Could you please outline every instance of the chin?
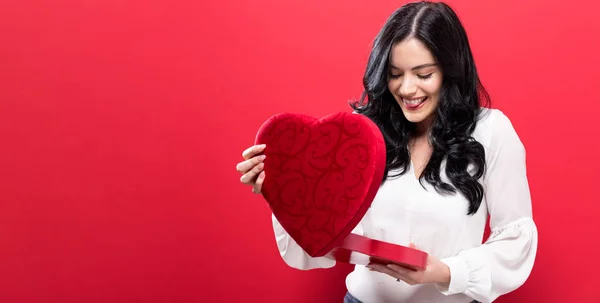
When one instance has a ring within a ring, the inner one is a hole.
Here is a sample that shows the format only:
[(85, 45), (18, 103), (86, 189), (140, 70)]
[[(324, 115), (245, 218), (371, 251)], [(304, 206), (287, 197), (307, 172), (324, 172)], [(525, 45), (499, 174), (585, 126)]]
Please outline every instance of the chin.
[(406, 119), (410, 122), (414, 123), (418, 123), (423, 122), (426, 118), (426, 116), (413, 113), (410, 113), (404, 112), (404, 115)]
[(423, 108), (417, 111), (408, 110), (402, 106), (401, 107), (402, 111), (404, 115), (407, 120), (413, 123), (420, 123), (427, 119), (431, 114), (433, 112), (427, 108)]

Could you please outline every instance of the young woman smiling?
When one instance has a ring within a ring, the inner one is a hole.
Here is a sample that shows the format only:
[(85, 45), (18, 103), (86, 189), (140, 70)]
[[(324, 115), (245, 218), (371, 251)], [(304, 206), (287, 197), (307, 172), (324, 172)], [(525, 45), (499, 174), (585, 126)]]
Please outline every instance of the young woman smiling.
[[(375, 39), (363, 80), (365, 90), (361, 100), (351, 105), (354, 111), (369, 118), (377, 124), (384, 135), (387, 153), (386, 176), (369, 210), (353, 232), (371, 238), (402, 245), (413, 245), (430, 254), (425, 270), (413, 270), (391, 265), (371, 264), (367, 266), (356, 265), (346, 280), (348, 291), (344, 302), (489, 302), (520, 287), (527, 279), (533, 266), (537, 248), (537, 229), (532, 217), (532, 209), (526, 170), (525, 149), (508, 117), (499, 110), (487, 108), (488, 96), (480, 82), (465, 30), (455, 12), (445, 3), (417, 2), (404, 5), (391, 15)], [(277, 243), (282, 257), (288, 265), (298, 269), (329, 268), (336, 264), (329, 258), (311, 258), (293, 241), (273, 216), (273, 226)], [(243, 159), (237, 166), (242, 183), (250, 185), (255, 193), (259, 193), (266, 177), (261, 163), (264, 159), (257, 155), (268, 146), (251, 146), (243, 152)], [(482, 239), (488, 214), (490, 218), (491, 235), (482, 245)]]

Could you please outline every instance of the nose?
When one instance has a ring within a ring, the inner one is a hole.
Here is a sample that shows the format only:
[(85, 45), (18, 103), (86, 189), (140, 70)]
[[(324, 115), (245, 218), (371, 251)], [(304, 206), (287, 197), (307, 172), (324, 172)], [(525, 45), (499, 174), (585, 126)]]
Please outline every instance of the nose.
[(415, 80), (410, 77), (405, 77), (402, 82), (399, 89), (399, 93), (401, 96), (410, 97), (415, 95), (417, 91), (417, 84), (416, 86)]

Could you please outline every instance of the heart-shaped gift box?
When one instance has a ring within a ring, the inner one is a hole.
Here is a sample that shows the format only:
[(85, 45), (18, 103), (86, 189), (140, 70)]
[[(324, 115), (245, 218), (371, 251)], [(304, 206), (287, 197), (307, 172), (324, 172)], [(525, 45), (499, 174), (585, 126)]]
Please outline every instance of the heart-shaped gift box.
[(305, 114), (282, 113), (272, 116), (263, 123), (256, 136), (255, 144), (266, 144), (264, 168), (266, 176), (262, 188), (262, 194), (281, 225), (306, 253), (313, 257), (325, 256), (339, 261), (365, 265), (370, 262), (395, 263), (414, 268), (424, 268), (428, 256), (425, 252), (412, 248), (380, 241), (351, 233), (364, 216), (371, 204), (383, 179), (386, 159), (386, 149), (384, 139), (377, 125), (363, 115), (346, 112), (340, 112), (317, 118)]

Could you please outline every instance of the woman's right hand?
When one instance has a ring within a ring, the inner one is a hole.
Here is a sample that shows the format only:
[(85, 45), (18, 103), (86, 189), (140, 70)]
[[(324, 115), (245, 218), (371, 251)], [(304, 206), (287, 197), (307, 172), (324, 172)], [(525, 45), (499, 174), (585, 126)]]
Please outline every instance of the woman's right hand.
[(237, 171), (242, 174), (240, 181), (244, 184), (252, 186), (252, 191), (256, 194), (260, 194), (265, 177), (265, 172), (263, 172), (265, 155), (258, 155), (267, 147), (263, 144), (261, 145), (254, 145), (243, 151), (242, 156), (244, 161), (238, 163), (236, 167)]

